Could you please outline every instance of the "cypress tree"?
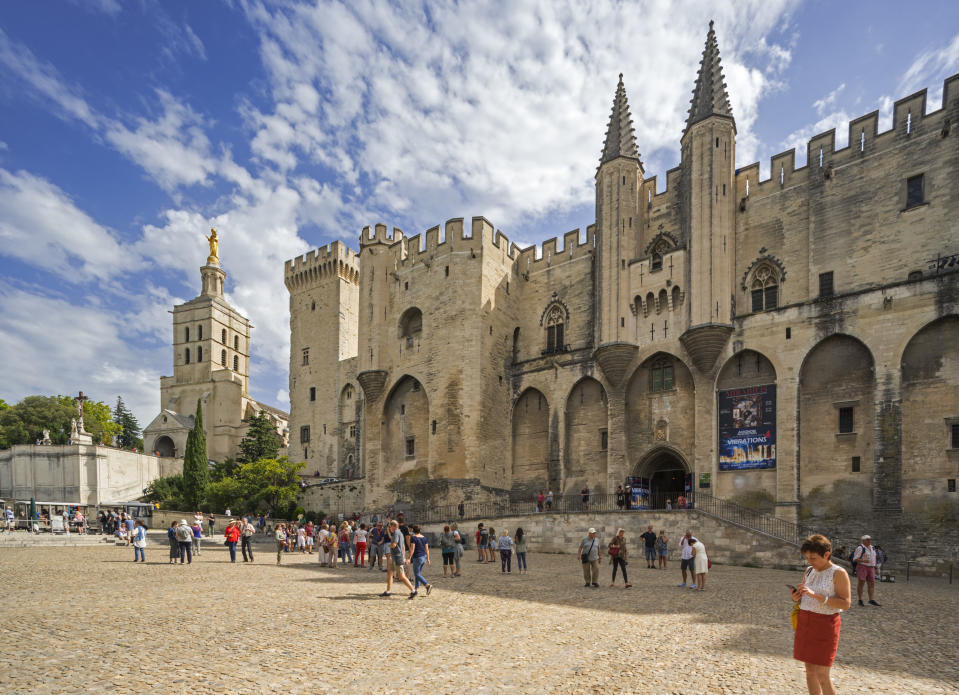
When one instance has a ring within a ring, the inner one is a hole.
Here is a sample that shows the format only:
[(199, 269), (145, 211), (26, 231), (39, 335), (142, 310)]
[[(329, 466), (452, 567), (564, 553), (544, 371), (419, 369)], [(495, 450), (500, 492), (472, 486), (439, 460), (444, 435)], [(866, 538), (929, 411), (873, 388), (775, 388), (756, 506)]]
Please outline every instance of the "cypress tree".
[(184, 459), (183, 472), (184, 491), (193, 509), (197, 509), (204, 498), (205, 491), (209, 481), (209, 464), (206, 449), (206, 441), (203, 423), (202, 408), (200, 400), (198, 399), (194, 425), (188, 435)]

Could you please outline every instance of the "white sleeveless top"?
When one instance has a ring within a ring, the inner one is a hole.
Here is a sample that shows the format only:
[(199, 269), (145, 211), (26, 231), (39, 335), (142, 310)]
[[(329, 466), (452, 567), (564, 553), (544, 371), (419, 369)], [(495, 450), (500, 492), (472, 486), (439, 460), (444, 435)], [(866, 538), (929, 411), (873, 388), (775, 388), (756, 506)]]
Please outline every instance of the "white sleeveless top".
[[(845, 572), (845, 570), (837, 565), (832, 564), (821, 572), (809, 567), (807, 571), (805, 583), (815, 594), (830, 597), (835, 596), (834, 581), (834, 575), (836, 571)], [(800, 609), (815, 613), (829, 615), (840, 613), (841, 609), (831, 607), (808, 595), (803, 595), (800, 604)]]

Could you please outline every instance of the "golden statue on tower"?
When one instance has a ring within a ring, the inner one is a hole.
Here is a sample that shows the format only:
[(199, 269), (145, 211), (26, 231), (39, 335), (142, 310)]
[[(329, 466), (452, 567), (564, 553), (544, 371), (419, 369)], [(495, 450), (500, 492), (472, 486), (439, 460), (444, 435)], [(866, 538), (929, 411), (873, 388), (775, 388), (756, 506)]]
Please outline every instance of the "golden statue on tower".
[(216, 230), (211, 227), (211, 235), (208, 237), (204, 237), (208, 240), (210, 253), (207, 260), (207, 265), (219, 265), (218, 252), (218, 238)]

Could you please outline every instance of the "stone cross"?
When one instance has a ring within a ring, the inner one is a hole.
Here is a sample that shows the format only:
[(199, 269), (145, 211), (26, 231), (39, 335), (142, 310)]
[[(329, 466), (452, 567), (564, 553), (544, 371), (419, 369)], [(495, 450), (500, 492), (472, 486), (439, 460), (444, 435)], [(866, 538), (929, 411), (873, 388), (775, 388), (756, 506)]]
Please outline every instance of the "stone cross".
[(84, 401), (89, 400), (89, 397), (85, 396), (81, 390), (76, 398), (75, 396), (74, 399), (77, 403), (78, 419), (77, 417), (78, 429), (79, 432), (85, 432), (85, 429), (83, 417), (83, 405)]

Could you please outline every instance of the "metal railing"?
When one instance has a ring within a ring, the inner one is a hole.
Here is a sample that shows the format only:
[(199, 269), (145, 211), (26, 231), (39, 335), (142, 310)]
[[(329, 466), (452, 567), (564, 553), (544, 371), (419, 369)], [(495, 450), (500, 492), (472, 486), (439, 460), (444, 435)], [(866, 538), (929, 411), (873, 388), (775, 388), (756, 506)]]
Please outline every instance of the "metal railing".
[(800, 525), (738, 504), (730, 501), (714, 497), (707, 493), (699, 492), (695, 501), (698, 510), (732, 524), (779, 539), (799, 547), (808, 535), (807, 531)]

